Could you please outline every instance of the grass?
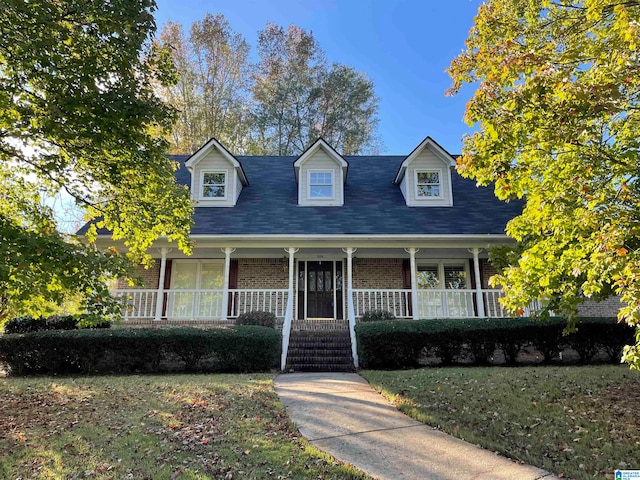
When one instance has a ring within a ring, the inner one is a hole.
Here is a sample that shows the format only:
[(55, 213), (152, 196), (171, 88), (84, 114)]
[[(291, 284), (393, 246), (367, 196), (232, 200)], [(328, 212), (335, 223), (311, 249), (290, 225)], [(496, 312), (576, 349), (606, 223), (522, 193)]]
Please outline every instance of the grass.
[(167, 375), (163, 376), (121, 376), (46, 378), (0, 378), (0, 478), (29, 478), (74, 479), (78, 478), (183, 479), (367, 479), (371, 478), (348, 465), (342, 464), (311, 446), (299, 436), (275, 394), (271, 375)]
[(407, 415), (455, 436), (510, 457), (552, 471), (562, 477), (579, 479), (612, 478), (614, 469), (640, 469), (640, 417), (637, 412), (640, 399), (640, 375), (624, 366), (599, 366), (573, 367), (476, 368), (448, 368), (401, 371), (361, 371), (366, 379), (392, 401)]

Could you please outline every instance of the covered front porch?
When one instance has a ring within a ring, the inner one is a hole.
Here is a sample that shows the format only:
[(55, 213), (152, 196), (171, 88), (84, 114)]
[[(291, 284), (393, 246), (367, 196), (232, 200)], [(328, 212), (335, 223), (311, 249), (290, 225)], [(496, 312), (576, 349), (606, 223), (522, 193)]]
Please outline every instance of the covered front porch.
[(125, 322), (138, 324), (179, 323), (221, 324), (230, 323), (241, 314), (257, 310), (272, 312), (283, 325), (288, 316), (293, 326), (334, 321), (358, 321), (366, 311), (384, 310), (401, 319), (450, 318), (501, 318), (507, 316), (499, 302), (500, 290), (489, 288), (488, 279), (495, 272), (482, 248), (415, 248), (390, 249), (345, 247), (330, 249), (287, 247), (278, 250), (225, 247), (218, 249), (197, 249), (198, 258), (187, 258), (177, 255), (167, 248), (160, 249), (156, 269), (144, 273), (145, 288), (123, 288), (122, 284), (112, 292), (123, 300), (123, 318)]
[(405, 246), (401, 240), (390, 241), (361, 239), (360, 246), (346, 246), (337, 240), (301, 240), (293, 245), (278, 245), (275, 239), (262, 240), (255, 245), (239, 242), (237, 246), (199, 245), (190, 258), (168, 248), (160, 248), (156, 268), (142, 272), (145, 288), (116, 288), (113, 293), (122, 299), (124, 323), (140, 325), (194, 324), (199, 325), (230, 325), (240, 315), (254, 311), (272, 312), (278, 320), (277, 326), (283, 333), (281, 368), (286, 369), (290, 338), (295, 343), (305, 331), (343, 332), (351, 342), (351, 362), (358, 367), (355, 326), (365, 313), (376, 310), (385, 311), (400, 319), (459, 318), (499, 318), (507, 316), (499, 302), (502, 292), (488, 287), (488, 280), (495, 272), (482, 245), (458, 238), (423, 243), (417, 246)]

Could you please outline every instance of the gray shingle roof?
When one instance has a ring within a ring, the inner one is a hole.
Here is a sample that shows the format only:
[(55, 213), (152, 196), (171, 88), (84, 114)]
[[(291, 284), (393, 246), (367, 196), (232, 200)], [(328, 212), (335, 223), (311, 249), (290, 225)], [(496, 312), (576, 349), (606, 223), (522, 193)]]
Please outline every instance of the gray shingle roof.
[[(503, 234), (507, 221), (520, 213), (522, 202), (504, 203), (496, 199), (491, 188), (477, 188), (474, 181), (462, 178), (452, 170), (452, 185), (454, 203), (453, 207), (407, 207), (398, 185), (393, 184), (396, 173), (405, 156), (344, 156), (349, 164), (348, 180), (345, 188), (344, 207), (305, 207), (297, 205), (297, 189), (293, 167), (296, 157), (258, 156), (237, 156), (251, 184), (243, 189), (236, 206), (230, 208), (196, 207), (192, 234), (265, 235), (309, 234), (322, 235), (358, 234), (379, 235), (413, 234), (436, 235), (477, 234)], [(183, 164), (190, 156), (171, 156), (182, 165), (177, 174), (177, 182), (190, 186), (190, 175)]]

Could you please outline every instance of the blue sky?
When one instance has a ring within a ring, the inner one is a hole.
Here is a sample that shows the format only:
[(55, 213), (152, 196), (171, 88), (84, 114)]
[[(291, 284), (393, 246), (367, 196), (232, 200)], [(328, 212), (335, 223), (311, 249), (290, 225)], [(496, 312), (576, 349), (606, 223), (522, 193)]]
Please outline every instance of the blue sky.
[(464, 90), (455, 97), (445, 97), (445, 90), (450, 86), (450, 79), (445, 71), (451, 60), (461, 51), (481, 0), (218, 0), (214, 1), (192, 0), (157, 0), (156, 20), (159, 28), (168, 20), (177, 21), (187, 28), (194, 21), (202, 19), (205, 13), (223, 13), (234, 31), (241, 33), (255, 50), (257, 34), (268, 20), (285, 27), (292, 24), (311, 31), (326, 53), (328, 61), (347, 64), (368, 75), (373, 81), (379, 99), (379, 132), (387, 154), (408, 154), (428, 134), (453, 155), (461, 151), (461, 137), (470, 130), (462, 120), (465, 104), (472, 93), (471, 89)]

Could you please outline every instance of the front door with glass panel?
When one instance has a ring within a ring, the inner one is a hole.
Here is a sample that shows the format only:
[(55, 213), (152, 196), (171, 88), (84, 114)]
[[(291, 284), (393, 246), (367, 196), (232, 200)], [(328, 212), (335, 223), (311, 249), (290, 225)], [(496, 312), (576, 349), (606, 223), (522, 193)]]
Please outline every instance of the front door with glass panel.
[(342, 266), (342, 261), (299, 261), (298, 266), (299, 271), (298, 280), (298, 318), (321, 319), (343, 318)]

